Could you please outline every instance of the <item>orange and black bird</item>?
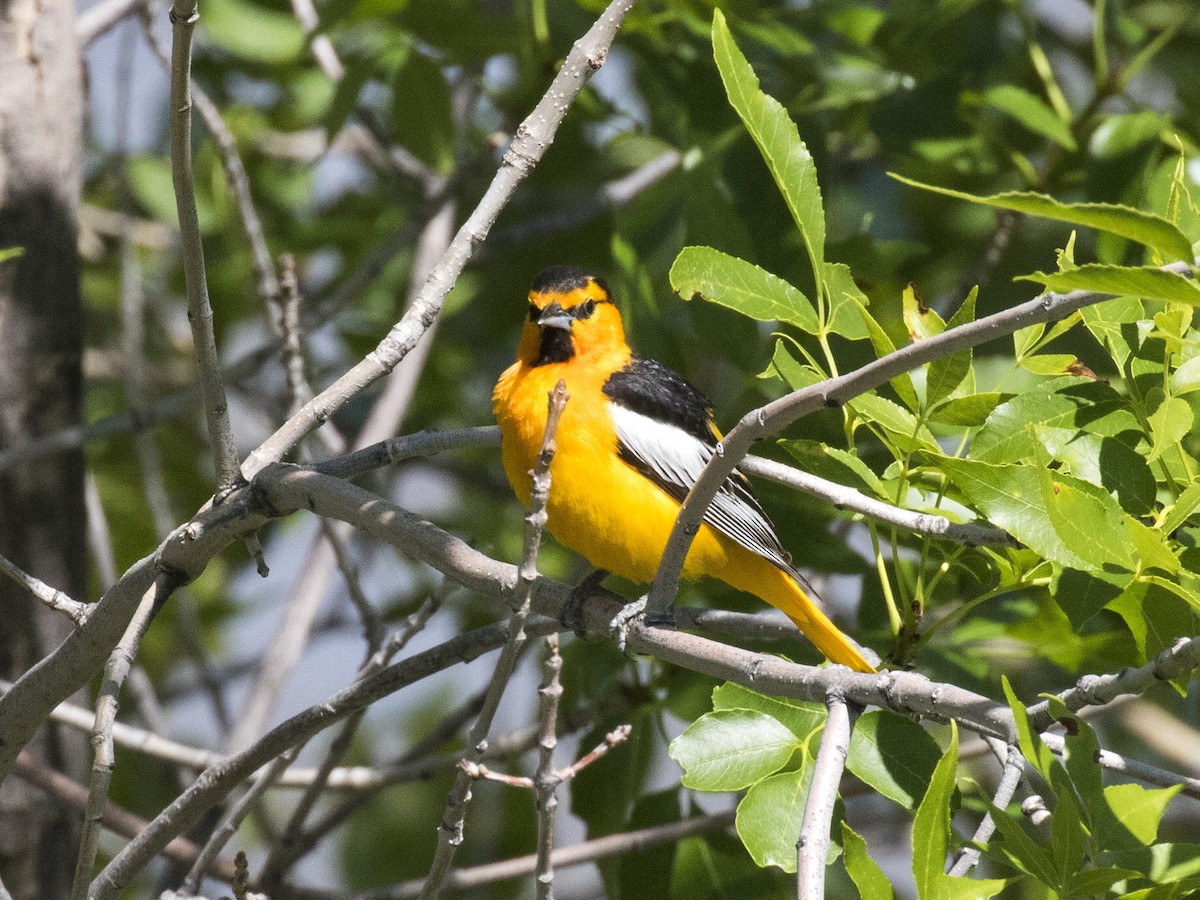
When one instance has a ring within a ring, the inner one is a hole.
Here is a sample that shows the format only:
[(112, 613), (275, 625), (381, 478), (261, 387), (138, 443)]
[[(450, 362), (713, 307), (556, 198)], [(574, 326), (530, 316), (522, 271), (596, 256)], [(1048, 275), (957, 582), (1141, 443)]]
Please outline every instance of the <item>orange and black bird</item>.
[[(556, 433), (557, 450), (552, 462), (547, 528), (559, 541), (583, 555), (593, 566), (638, 582), (651, 582), (684, 498), (715, 451), (719, 437), (706, 396), (675, 372), (632, 351), (626, 341), (621, 316), (604, 281), (574, 266), (552, 266), (534, 278), (516, 362), (501, 375), (493, 394), (494, 411), (502, 433), (502, 455), (506, 474), (518, 498), (528, 506), (531, 492), (530, 475), (546, 428), (548, 392), (563, 378), (570, 395)], [(735, 470), (710, 505), (683, 566), (683, 578), (715, 577), (782, 610), (828, 659), (862, 672), (876, 671), (857, 647), (834, 625), (807, 593), (745, 477)]]

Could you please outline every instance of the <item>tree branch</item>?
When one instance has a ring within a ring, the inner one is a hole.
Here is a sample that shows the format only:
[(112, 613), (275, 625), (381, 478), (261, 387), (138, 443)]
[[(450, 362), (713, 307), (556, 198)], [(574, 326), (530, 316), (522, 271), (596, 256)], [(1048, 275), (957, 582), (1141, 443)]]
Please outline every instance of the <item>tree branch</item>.
[(826, 861), (829, 849), (831, 828), (838, 788), (844, 771), (853, 724), (859, 713), (859, 709), (850, 707), (842, 696), (831, 692), (826, 701), (828, 712), (809, 787), (801, 829), (797, 844), (797, 900), (824, 900)]
[(36, 599), (51, 609), (64, 614), (79, 626), (86, 623), (91, 609), (91, 605), (74, 600), (61, 591), (52, 587), (39, 579), (25, 572), (0, 554), (0, 571), (22, 587)]
[[(1079, 290), (1064, 294), (1047, 292), (1027, 302), (970, 323), (950, 328), (935, 336), (909, 344), (854, 371), (793, 392), (748, 413), (725, 436), (684, 501), (661, 560), (646, 606), (647, 614), (665, 614), (677, 595), (682, 565), (705, 512), (719, 488), (745, 457), (753, 443), (776, 433), (802, 417), (824, 407), (840, 407), (853, 398), (879, 386), (898, 375), (932, 361), (1006, 335), (1026, 326), (1058, 320), (1084, 307), (1110, 299), (1113, 295)], [(1167, 271), (1185, 275), (1191, 273), (1190, 263), (1182, 262), (1163, 267)]]
[[(565, 381), (560, 380), (548, 398), (548, 413), (540, 450), (531, 474), (532, 484), (522, 559), (518, 568), (513, 610), (508, 626), (509, 633), (494, 672), (480, 715), (470, 730), (464, 762), (475, 763), (487, 748), (487, 738), (505, 689), (510, 681), (526, 639), (525, 625), (530, 613), (534, 583), (538, 580), (537, 559), (547, 519), (547, 506), (551, 485), (550, 466), (556, 450), (556, 431), (568, 398)], [(440, 895), (442, 881), (452, 862), (457, 848), (462, 842), (466, 810), (471, 798), (471, 776), (466, 770), (460, 769), (447, 799), (445, 813), (438, 834), (438, 841), (421, 900), (432, 900)]]
[(244, 469), (246, 476), (251, 478), (270, 463), (279, 460), (305, 435), (360, 392), (395, 367), (409, 353), (438, 314), (445, 299), (471, 255), (517, 187), (538, 162), (553, 139), (558, 126), (589, 75), (602, 65), (616, 32), (635, 0), (613, 0), (589, 31), (575, 45), (547, 91), (528, 118), (519, 127), (500, 168), (479, 204), (461, 227), (425, 285), (398, 322), (376, 348), (281, 427), (247, 458)]
[(191, 41), (198, 15), (197, 0), (175, 0), (171, 10), (173, 33), (171, 76), (170, 121), (172, 173), (180, 224), (181, 244), (188, 300), (188, 310), (205, 413), (217, 471), (217, 497), (223, 496), (242, 479), (230, 423), (221, 367), (213, 327), (213, 314), (207, 287), (203, 251), (194, 196), (194, 177), (191, 155)]

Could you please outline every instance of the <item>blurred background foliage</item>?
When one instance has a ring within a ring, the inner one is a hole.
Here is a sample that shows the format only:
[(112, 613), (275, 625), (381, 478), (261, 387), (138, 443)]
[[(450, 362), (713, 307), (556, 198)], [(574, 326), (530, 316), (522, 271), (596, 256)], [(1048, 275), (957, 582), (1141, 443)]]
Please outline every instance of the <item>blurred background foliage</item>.
[[(1200, 9), (1190, 0), (949, 0), (737, 2), (719, 4), (766, 91), (784, 103), (816, 161), (828, 220), (828, 259), (848, 263), (896, 345), (907, 342), (900, 297), (907, 283), (946, 318), (977, 284), (980, 316), (1034, 296), (1038, 288), (1011, 275), (1052, 268), (1070, 228), (919, 192), (887, 177), (888, 172), (977, 194), (1035, 189), (1069, 201), (1110, 201), (1165, 212), (1170, 176), (1182, 152), (1190, 181), (1200, 180)], [(317, 66), (305, 32), (285, 0), (202, 0), (194, 77), (217, 104), (238, 145), (271, 252), (295, 255), (303, 294), (310, 379), (319, 389), (373, 347), (405, 309), (416, 238), (447, 197), (462, 222), (494, 173), (510, 134), (544, 91), (566, 52), (604, 6), (599, 0), (346, 0), (320, 7), (319, 33), (330, 37), (345, 70), (339, 82)], [(491, 231), (449, 301), (402, 430), (488, 424), (492, 383), (513, 357), (530, 278), (547, 263), (574, 262), (605, 275), (619, 300), (634, 347), (684, 373), (710, 396), (722, 426), (785, 389), (771, 369), (772, 330), (714, 306), (683, 302), (671, 292), (666, 273), (681, 247), (704, 244), (751, 261), (800, 286), (811, 277), (797, 232), (762, 160), (728, 104), (711, 55), (712, 4), (690, 0), (642, 0), (630, 15), (605, 66), (571, 109), (554, 144)], [(129, 22), (91, 48), (92, 116), (84, 221), (88, 420), (157, 408), (192, 382), (167, 148), (165, 91), (139, 25)], [(608, 644), (568, 644), (565, 712), (587, 750), (618, 722), (633, 721), (635, 737), (572, 784), (571, 808), (591, 836), (679, 817), (695, 807), (664, 754), (664, 738), (709, 708), (710, 681), (689, 673), (623, 659)], [(248, 451), (285, 417), (288, 402), (282, 372), (275, 346), (236, 205), (208, 133), (197, 124), (196, 186), (220, 346), (230, 367), (236, 435)], [(231, 554), (167, 609), (146, 640), (140, 659), (169, 700), (195, 696), (199, 657), (231, 679), (231, 710), (271, 620), (262, 616), (290, 587), (286, 522), (267, 553), (278, 574), (259, 584), (245, 555)], [(1030, 594), (981, 609), (965, 626), (993, 667), (939, 669), (931, 656), (916, 665), (996, 696), (999, 670), (1028, 688), (1062, 687), (1083, 670), (1110, 671), (1134, 656), (1108, 631), (1079, 636), (1047, 598)], [(494, 453), (461, 453), (379, 476), (374, 485), (494, 556), (517, 559), (521, 521)], [(362, 888), (424, 873), (449, 776), (377, 794), (313, 874)], [(868, 639), (887, 630), (869, 545), (822, 503), (764, 486), (761, 492), (785, 543), (839, 614), (857, 617)], [(612, 897), (665, 896), (646, 872), (674, 870), (672, 895), (786, 896), (791, 878), (756, 869), (732, 839), (692, 838), (641, 868), (609, 862), (600, 869)], [(120, 570), (156, 545), (141, 463), (128, 433), (90, 442), (86, 450)], [(151, 431), (176, 522), (211, 495), (211, 468), (198, 403), (178, 403)], [(526, 796), (489, 785), (479, 792), (460, 862), (481, 862), (532, 850), (533, 820)], [(392, 622), (413, 611), (434, 580), (377, 548), (356, 545), (370, 598)], [(464, 698), (438, 695), (368, 723), (353, 753), (362, 762), (386, 759)], [(133, 280), (144, 294), (145, 401), (130, 402), (122, 308)], [(147, 814), (164, 801), (138, 756), (124, 755), (114, 799)], [(339, 582), (327, 597), (322, 627), (353, 649), (359, 627)], [(809, 416), (790, 436), (843, 445), (839, 415)], [(1121, 261), (1134, 251), (1081, 231), (1075, 259)], [(546, 574), (574, 579), (584, 571), (577, 557), (548, 544), (541, 560)], [(339, 412), (332, 425), (352, 438), (378, 394), (374, 390)], [(1055, 344), (1109, 375), (1086, 337), (1073, 332)], [(733, 609), (757, 606), (708, 584), (687, 596)], [(463, 627), (493, 614), (459, 597), (443, 612)], [(960, 571), (941, 583), (949, 603), (982, 589)], [(835, 345), (843, 370), (869, 359), (862, 343)], [(512, 714), (514, 724), (529, 723), (532, 692)], [(184, 730), (219, 747), (200, 718)], [(528, 888), (509, 882), (486, 895), (515, 897)], [(150, 27), (166, 35), (165, 8)], [(874, 842), (896, 825), (880, 820)], [(815, 662), (809, 647), (786, 649)]]

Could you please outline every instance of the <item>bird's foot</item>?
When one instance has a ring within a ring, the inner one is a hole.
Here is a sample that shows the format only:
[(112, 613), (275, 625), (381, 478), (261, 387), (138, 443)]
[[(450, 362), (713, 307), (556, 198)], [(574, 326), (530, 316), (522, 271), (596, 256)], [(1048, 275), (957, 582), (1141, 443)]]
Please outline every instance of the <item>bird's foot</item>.
[(674, 629), (676, 625), (673, 607), (661, 612), (646, 614), (647, 596), (644, 596), (628, 604), (610, 620), (608, 628), (609, 634), (615, 638), (619, 650), (624, 653), (630, 627), (639, 619), (643, 619), (645, 624), (650, 626)]
[(597, 568), (576, 585), (571, 592), (559, 615), (560, 622), (565, 626), (570, 628), (580, 637), (586, 637), (586, 631), (583, 619), (583, 606), (588, 597), (594, 593), (601, 583), (610, 573), (606, 570)]

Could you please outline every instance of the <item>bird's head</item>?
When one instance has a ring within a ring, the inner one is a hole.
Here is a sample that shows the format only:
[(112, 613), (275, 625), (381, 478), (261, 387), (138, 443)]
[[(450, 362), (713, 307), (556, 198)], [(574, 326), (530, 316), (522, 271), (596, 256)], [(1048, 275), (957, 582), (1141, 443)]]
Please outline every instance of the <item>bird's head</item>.
[(577, 267), (560, 265), (547, 268), (535, 277), (529, 293), (528, 318), (523, 332), (518, 356), (524, 362), (532, 366), (566, 362), (575, 357), (624, 349), (626, 345), (621, 318), (604, 280)]

